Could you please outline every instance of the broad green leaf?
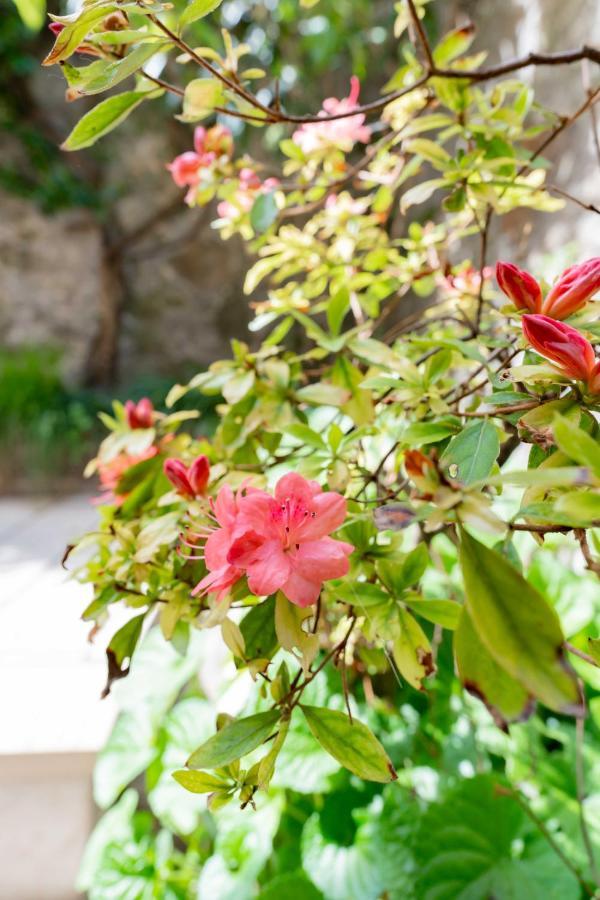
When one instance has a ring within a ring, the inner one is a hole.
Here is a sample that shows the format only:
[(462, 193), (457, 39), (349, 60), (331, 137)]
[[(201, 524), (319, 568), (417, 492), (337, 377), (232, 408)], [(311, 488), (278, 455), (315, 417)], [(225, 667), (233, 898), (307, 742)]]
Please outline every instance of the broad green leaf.
[(422, 818), (414, 843), (416, 867), (416, 896), (421, 900), (520, 900), (579, 900), (581, 891), (576, 878), (533, 824), (529, 820), (508, 789), (489, 775), (479, 775), (473, 778), (463, 780), (442, 801), (432, 804)]
[(81, 96), (95, 95), (115, 86), (141, 70), (142, 66), (153, 56), (164, 49), (169, 43), (165, 40), (142, 45), (130, 51), (124, 58), (117, 61), (112, 61), (101, 59), (86, 66), (76, 67), (65, 63), (61, 68), (68, 84)]
[(419, 544), (402, 559), (397, 560), (392, 557), (385, 558), (377, 562), (376, 568), (378, 576), (387, 589), (394, 595), (398, 597), (408, 588), (417, 584), (425, 573), (429, 560), (427, 545), (423, 542)]
[[(383, 789), (366, 809), (353, 810), (352, 817), (358, 825), (350, 843), (334, 840), (317, 811), (309, 818), (303, 829), (301, 845), (303, 867), (328, 900), (416, 900), (414, 889), (415, 874), (411, 845), (420, 816), (418, 803), (408, 790), (394, 784)], [(342, 793), (339, 817), (344, 818), (348, 816)], [(332, 804), (336, 802), (336, 794), (331, 795), (327, 798)], [(287, 900), (287, 896), (282, 894), (280, 900)]]
[(278, 214), (278, 207), (276, 199), (275, 192), (269, 191), (258, 195), (253, 204), (250, 213), (250, 223), (255, 232), (261, 234), (266, 231), (276, 221)]
[(430, 643), (421, 626), (406, 609), (399, 607), (398, 612), (400, 631), (393, 643), (393, 657), (400, 673), (412, 687), (418, 690), (423, 690), (423, 680), (435, 671)]
[(305, 402), (314, 405), (327, 405), (336, 407), (341, 406), (350, 399), (350, 392), (344, 388), (322, 382), (308, 385), (296, 391), (296, 397), (299, 402)]
[(179, 19), (180, 30), (195, 21), (202, 18), (217, 9), (221, 4), (223, 0), (191, 0), (183, 11)]
[(330, 331), (333, 336), (339, 336), (343, 321), (349, 308), (350, 298), (348, 287), (342, 287), (330, 297), (327, 303), (327, 319)]
[(239, 759), (259, 746), (272, 732), (280, 717), (280, 712), (276, 710), (270, 710), (241, 719), (235, 719), (230, 722), (198, 748), (190, 757), (186, 764), (193, 769), (207, 769), (223, 767)]
[(214, 112), (215, 107), (220, 106), (223, 101), (223, 86), (221, 82), (210, 78), (199, 78), (191, 81), (186, 85), (183, 103), (183, 112), (178, 118), (185, 122), (194, 122), (206, 117)]
[(452, 418), (445, 421), (429, 422), (418, 422), (408, 426), (402, 433), (401, 438), (402, 443), (410, 447), (419, 447), (426, 444), (439, 442), (454, 434), (459, 430), (460, 426), (459, 420)]
[(245, 642), (246, 654), (246, 659), (270, 659), (277, 650), (278, 644), (274, 621), (275, 615), (275, 598), (272, 596), (251, 608), (240, 624), (240, 630)]
[(82, 117), (61, 146), (63, 150), (72, 151), (79, 150), (90, 146), (126, 119), (130, 113), (146, 99), (153, 99), (161, 95), (163, 91), (154, 91), (146, 92), (130, 91), (107, 98), (99, 103)]
[(393, 766), (384, 749), (369, 729), (361, 722), (356, 719), (350, 720), (347, 714), (330, 709), (300, 705), (312, 734), (323, 748), (343, 766), (363, 779), (383, 783), (395, 780), (397, 776)]
[(32, 31), (39, 31), (42, 27), (44, 23), (46, 14), (46, 0), (14, 0), (15, 5), (24, 24)]
[(455, 29), (447, 33), (440, 41), (433, 51), (433, 57), (437, 66), (442, 67), (467, 52), (473, 41), (476, 33), (475, 28), (471, 23), (460, 28)]
[(141, 634), (145, 613), (143, 613), (132, 618), (113, 635), (107, 649), (111, 651), (117, 664), (121, 666), (126, 659), (131, 658)]
[(453, 630), (457, 627), (460, 617), (462, 608), (460, 604), (449, 600), (427, 599), (417, 596), (413, 597), (408, 596), (405, 601), (412, 611), (426, 620), (438, 625), (449, 630)]
[(487, 707), (499, 727), (506, 728), (507, 723), (522, 720), (533, 713), (534, 705), (526, 689), (499, 666), (479, 638), (467, 610), (463, 608), (454, 638), (454, 651), (459, 678), (466, 690), (480, 699)]
[(560, 495), (554, 505), (550, 517), (554, 522), (553, 514), (557, 514), (564, 519), (569, 519), (568, 524), (587, 526), (600, 520), (600, 493), (575, 491)]
[(303, 900), (323, 900), (323, 896), (303, 871), (299, 870), (294, 872), (287, 872), (279, 874), (265, 884), (257, 895), (256, 900)]
[(205, 772), (184, 769), (172, 772), (172, 777), (182, 786), (191, 793), (208, 793), (219, 790), (227, 789), (229, 785), (224, 780)]
[(405, 192), (402, 196), (400, 202), (401, 211), (404, 213), (410, 206), (422, 203), (429, 199), (437, 189), (443, 186), (446, 182), (443, 178), (438, 178), (419, 183)]
[(564, 639), (557, 614), (532, 585), (528, 583), (506, 558), (481, 544), (462, 529), (461, 534), (460, 559), (465, 585), (466, 605), (479, 638), (498, 664), (532, 694), (550, 708), (560, 712), (575, 715), (582, 713), (581, 699), (574, 674), (565, 660), (563, 647)]
[(552, 426), (553, 432), (559, 449), (575, 462), (590, 469), (596, 477), (600, 479), (600, 444), (585, 431), (561, 416), (556, 416)]
[(319, 450), (327, 452), (328, 448), (320, 434), (312, 429), (307, 425), (296, 423), (285, 428), (286, 435), (289, 435), (304, 444)]
[(451, 439), (439, 462), (446, 470), (450, 470), (450, 477), (464, 484), (468, 485), (485, 478), (489, 475), (498, 456), (500, 448), (497, 430), (491, 422), (483, 419), (470, 425), (457, 435)]

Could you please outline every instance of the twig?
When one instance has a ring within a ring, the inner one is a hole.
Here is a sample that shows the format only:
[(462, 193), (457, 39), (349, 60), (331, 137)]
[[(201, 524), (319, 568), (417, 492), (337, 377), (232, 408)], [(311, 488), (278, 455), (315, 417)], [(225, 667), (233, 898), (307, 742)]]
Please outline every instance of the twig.
[(413, 0), (407, 0), (407, 4), (412, 22), (412, 24), (416, 32), (423, 52), (426, 60), (427, 70), (431, 74), (435, 69), (435, 65), (431, 48), (426, 34)]
[(574, 203), (584, 210), (600, 214), (600, 208), (591, 203), (587, 203), (579, 199), (563, 189), (555, 185), (548, 185), (547, 189), (557, 194)]
[(479, 333), (484, 301), (484, 291), (485, 281), (484, 274), (486, 263), (489, 229), (492, 216), (492, 209), (489, 205), (486, 211), (483, 227), (480, 232), (480, 245), (479, 284), (476, 313), (473, 336), (475, 336)]
[(571, 643), (565, 640), (564, 645), (565, 649), (569, 652), (585, 661), (589, 664), (597, 668), (600, 668), (600, 664), (590, 655), (581, 650)]
[(581, 551), (584, 557), (587, 569), (600, 577), (600, 562), (596, 561), (592, 555), (588, 542), (585, 529), (577, 528), (574, 532), (577, 539), (580, 545)]

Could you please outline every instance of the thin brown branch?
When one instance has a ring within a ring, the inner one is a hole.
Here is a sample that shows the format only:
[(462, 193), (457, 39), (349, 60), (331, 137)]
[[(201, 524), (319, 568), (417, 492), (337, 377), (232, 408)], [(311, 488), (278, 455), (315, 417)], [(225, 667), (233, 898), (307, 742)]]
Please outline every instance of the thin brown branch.
[(484, 301), (484, 295), (485, 279), (484, 275), (486, 266), (487, 253), (489, 230), (493, 212), (491, 206), (488, 206), (485, 215), (484, 223), (480, 230), (480, 250), (479, 273), (479, 283), (476, 312), (473, 336), (476, 336), (480, 330)]
[(414, 0), (407, 0), (407, 4), (413, 27), (418, 37), (419, 42), (424, 55), (428, 72), (432, 73), (435, 69), (435, 65), (431, 48), (426, 34), (415, 5)]
[(577, 528), (574, 533), (580, 545), (581, 551), (586, 563), (587, 569), (600, 577), (600, 561), (595, 560), (592, 554), (589, 546), (585, 529)]
[(569, 652), (583, 660), (589, 664), (597, 668), (600, 668), (600, 665), (592, 656), (581, 650), (571, 643), (565, 640), (564, 646)]
[(553, 184), (546, 186), (548, 190), (574, 203), (584, 210), (599, 214), (600, 214), (600, 208), (593, 204), (583, 201), (561, 188)]

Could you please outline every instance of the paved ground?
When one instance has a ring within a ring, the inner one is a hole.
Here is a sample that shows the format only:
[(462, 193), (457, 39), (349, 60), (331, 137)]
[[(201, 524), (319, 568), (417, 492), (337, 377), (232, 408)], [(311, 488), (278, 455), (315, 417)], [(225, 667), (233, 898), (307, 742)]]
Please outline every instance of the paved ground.
[(0, 730), (0, 754), (66, 752), (96, 750), (103, 743), (115, 713), (109, 698), (101, 702), (99, 697), (104, 677), (103, 634), (95, 647), (87, 642), (89, 625), (80, 621), (80, 615), (90, 596), (88, 588), (70, 580), (59, 564), (65, 545), (95, 525), (96, 513), (87, 495), (76, 495), (63, 498), (0, 499), (0, 707), (2, 722)]

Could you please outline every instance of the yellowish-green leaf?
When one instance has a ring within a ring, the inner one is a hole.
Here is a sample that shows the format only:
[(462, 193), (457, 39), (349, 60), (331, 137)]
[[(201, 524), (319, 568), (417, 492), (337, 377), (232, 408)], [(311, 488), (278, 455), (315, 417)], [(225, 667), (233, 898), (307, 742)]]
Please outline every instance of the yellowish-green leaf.
[(435, 671), (430, 642), (417, 621), (406, 609), (399, 607), (398, 611), (400, 630), (393, 643), (393, 654), (394, 660), (401, 674), (411, 686), (418, 690), (423, 690), (423, 680)]
[(220, 730), (197, 749), (190, 757), (186, 765), (194, 769), (214, 769), (229, 765), (255, 749), (269, 737), (280, 717), (280, 712), (276, 710), (270, 710), (241, 719), (234, 719), (230, 721)]
[(366, 725), (354, 718), (351, 720), (345, 713), (328, 709), (301, 705), (302, 711), (313, 735), (321, 746), (344, 767), (361, 778), (371, 781), (386, 783), (396, 779), (397, 775), (392, 764), (383, 747)]

